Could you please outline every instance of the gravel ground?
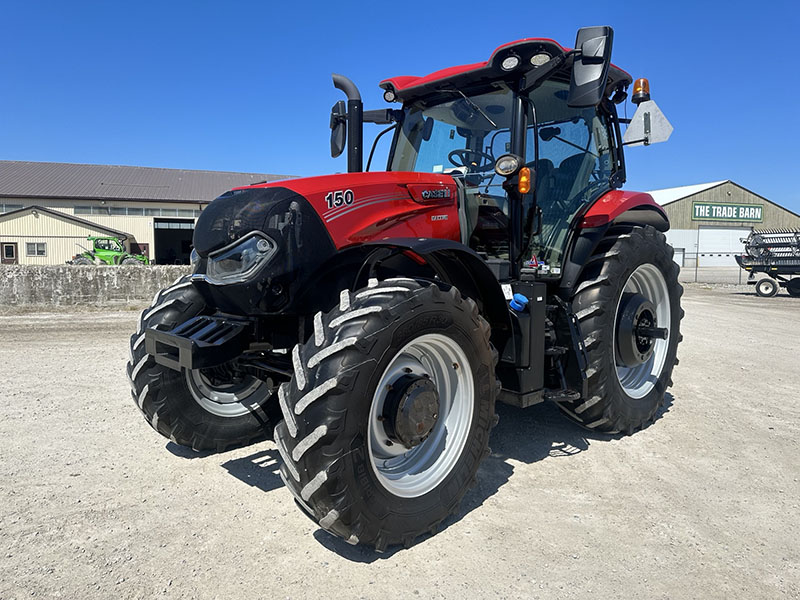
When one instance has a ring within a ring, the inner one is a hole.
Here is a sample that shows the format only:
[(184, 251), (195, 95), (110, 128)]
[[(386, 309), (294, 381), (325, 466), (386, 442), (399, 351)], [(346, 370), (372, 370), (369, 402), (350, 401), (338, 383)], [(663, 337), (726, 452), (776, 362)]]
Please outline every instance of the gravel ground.
[(135, 312), (0, 315), (0, 435), (5, 442), (0, 459), (0, 598), (382, 598), (395, 597), (448, 598), (798, 598), (800, 594), (800, 447), (800, 370), (796, 359), (800, 334), (800, 300), (784, 295), (762, 300), (745, 287), (723, 288), (689, 285), (684, 297), (684, 340), (667, 405), (657, 421), (645, 431), (619, 439), (592, 435), (563, 419), (551, 405), (521, 410), (499, 405), (500, 423), (493, 433), (492, 454), (480, 468), (478, 483), (444, 530), (410, 548), (379, 555), (335, 540), (302, 515), (278, 479), (275, 448), (271, 441), (218, 455), (197, 456), (161, 438), (144, 423), (130, 398), (124, 368)]

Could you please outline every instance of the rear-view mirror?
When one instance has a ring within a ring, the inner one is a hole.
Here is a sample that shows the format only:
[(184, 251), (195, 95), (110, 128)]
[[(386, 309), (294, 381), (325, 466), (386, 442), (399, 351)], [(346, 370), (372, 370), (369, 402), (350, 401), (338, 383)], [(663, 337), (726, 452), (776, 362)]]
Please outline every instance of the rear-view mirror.
[(424, 141), (429, 141), (431, 137), (435, 121), (431, 116), (425, 119), (423, 128), (422, 137)]
[(575, 48), (576, 52), (573, 64), (568, 101), (569, 107), (586, 107), (597, 106), (601, 101), (604, 94), (611, 57), (613, 38), (613, 28), (605, 26), (583, 28), (578, 31)]
[(345, 147), (347, 131), (346, 127), (347, 119), (347, 111), (346, 104), (342, 99), (333, 105), (330, 118), (331, 138), (330, 142), (331, 148), (331, 157), (335, 158), (341, 155)]

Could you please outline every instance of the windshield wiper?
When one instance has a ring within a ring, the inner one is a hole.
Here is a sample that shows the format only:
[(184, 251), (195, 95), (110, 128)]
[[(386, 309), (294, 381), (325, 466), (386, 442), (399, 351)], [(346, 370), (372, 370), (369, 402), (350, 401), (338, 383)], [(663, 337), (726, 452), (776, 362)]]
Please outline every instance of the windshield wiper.
[(451, 89), (442, 89), (441, 92), (455, 92), (461, 95), (473, 109), (477, 110), (481, 116), (485, 118), (492, 126), (493, 128), (498, 129), (497, 124), (473, 101), (459, 89), (454, 87)]

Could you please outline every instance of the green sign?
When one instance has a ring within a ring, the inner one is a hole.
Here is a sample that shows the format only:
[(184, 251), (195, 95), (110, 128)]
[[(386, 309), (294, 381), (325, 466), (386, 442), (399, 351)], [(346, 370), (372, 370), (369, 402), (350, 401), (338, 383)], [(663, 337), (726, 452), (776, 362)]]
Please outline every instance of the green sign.
[(721, 204), (694, 202), (693, 205), (692, 220), (719, 221), (740, 221), (761, 222), (763, 219), (763, 205), (759, 204), (729, 204), (725, 203)]

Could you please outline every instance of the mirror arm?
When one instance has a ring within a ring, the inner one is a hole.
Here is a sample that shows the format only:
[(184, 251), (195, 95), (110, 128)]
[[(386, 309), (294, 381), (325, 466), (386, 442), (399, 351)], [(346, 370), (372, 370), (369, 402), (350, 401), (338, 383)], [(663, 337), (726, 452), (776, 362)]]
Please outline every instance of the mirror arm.
[(383, 124), (387, 125), (393, 123), (401, 122), (403, 114), (402, 110), (390, 109), (377, 109), (377, 110), (363, 111), (363, 121), (366, 123)]
[(543, 81), (548, 78), (551, 74), (562, 66), (569, 58), (580, 54), (580, 50), (572, 49), (563, 54), (552, 58), (546, 63), (536, 68), (529, 72), (531, 75), (535, 75), (531, 82), (527, 82), (527, 73), (525, 87), (520, 90), (520, 94), (527, 95), (537, 87)]

